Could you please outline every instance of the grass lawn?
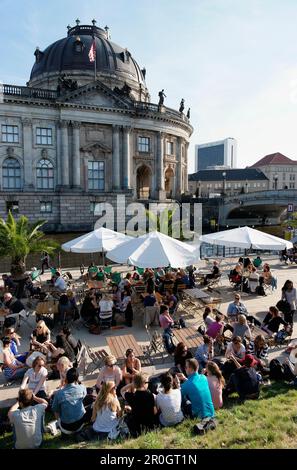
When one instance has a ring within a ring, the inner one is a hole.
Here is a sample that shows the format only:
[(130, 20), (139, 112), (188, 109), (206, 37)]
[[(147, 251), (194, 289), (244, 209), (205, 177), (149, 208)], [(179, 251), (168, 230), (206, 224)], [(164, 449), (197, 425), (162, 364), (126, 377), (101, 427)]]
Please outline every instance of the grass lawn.
[[(252, 449), (259, 448), (263, 449), (276, 448), (297, 448), (297, 390), (283, 383), (273, 383), (272, 386), (262, 387), (260, 399), (256, 401), (247, 401), (241, 404), (235, 394), (224, 403), (224, 408), (217, 413), (218, 428), (203, 436), (196, 436), (191, 432), (196, 420), (187, 420), (173, 428), (168, 428), (148, 433), (136, 439), (130, 439), (120, 442), (102, 442), (76, 443), (72, 437), (62, 438), (46, 434), (42, 448), (71, 448), (138, 449), (212, 449), (216, 448), (233, 449)], [(12, 434), (6, 434), (0, 438), (0, 448), (12, 448)]]

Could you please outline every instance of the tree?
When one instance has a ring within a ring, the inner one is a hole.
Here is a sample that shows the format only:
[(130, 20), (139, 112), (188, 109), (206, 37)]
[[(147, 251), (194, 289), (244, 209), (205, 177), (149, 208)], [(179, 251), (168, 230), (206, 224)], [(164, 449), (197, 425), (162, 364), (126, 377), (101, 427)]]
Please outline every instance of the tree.
[(294, 229), (297, 228), (297, 212), (293, 212), (295, 213), (292, 213), (291, 218), (286, 220), (282, 223), (282, 226), (288, 229), (290, 228), (290, 227)]
[(58, 248), (59, 244), (50, 239), (44, 238), (44, 233), (39, 229), (47, 222), (44, 220), (40, 220), (30, 225), (28, 218), (22, 215), (18, 220), (15, 220), (10, 210), (6, 221), (0, 218), (0, 257), (11, 256), (11, 274), (14, 280), (21, 280), (27, 277), (25, 274), (26, 270), (26, 258), (31, 253), (41, 253), (45, 251), (51, 254)]
[[(184, 230), (187, 230), (186, 221), (180, 220), (180, 214), (176, 214), (177, 209), (169, 209), (165, 208), (162, 212), (162, 214), (156, 214), (152, 211), (146, 209), (146, 213), (148, 220), (151, 220), (152, 224), (156, 229), (158, 231), (172, 237), (175, 231), (179, 236), (179, 240), (183, 241), (187, 238), (184, 237)], [(174, 216), (175, 214), (179, 216), (176, 219)]]

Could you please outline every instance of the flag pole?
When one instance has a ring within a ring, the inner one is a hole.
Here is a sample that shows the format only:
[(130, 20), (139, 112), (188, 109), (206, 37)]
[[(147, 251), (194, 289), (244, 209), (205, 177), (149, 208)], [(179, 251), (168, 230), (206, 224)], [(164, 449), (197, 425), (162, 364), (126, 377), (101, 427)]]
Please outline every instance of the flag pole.
[(96, 82), (96, 48), (95, 35), (93, 35), (93, 42), (95, 47), (94, 48), (94, 60), (95, 58), (94, 63), (94, 79)]

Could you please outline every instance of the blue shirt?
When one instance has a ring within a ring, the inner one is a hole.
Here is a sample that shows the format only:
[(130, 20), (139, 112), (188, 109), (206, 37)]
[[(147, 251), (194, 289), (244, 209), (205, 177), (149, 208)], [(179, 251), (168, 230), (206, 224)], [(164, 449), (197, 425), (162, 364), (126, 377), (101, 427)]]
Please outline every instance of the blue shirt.
[(69, 384), (62, 389), (57, 391), (54, 396), (52, 407), (53, 412), (58, 413), (60, 418), (61, 422), (67, 424), (73, 423), (81, 419), (85, 413), (85, 409), (83, 403), (83, 399), (86, 395), (86, 388), (84, 385), (74, 384)]
[(195, 358), (198, 362), (205, 363), (208, 361), (209, 357), (209, 345), (205, 344), (201, 344), (197, 349), (195, 354)]
[(18, 353), (18, 348), (16, 342), (12, 339), (10, 344), (10, 348), (9, 346), (11, 352), (16, 356)]
[(246, 314), (247, 312), (247, 310), (245, 306), (242, 302), (239, 302), (239, 304), (237, 304), (234, 302), (233, 302), (229, 304), (227, 312), (227, 315), (234, 316), (241, 314)]
[(213, 417), (215, 413), (210, 391), (207, 379), (205, 375), (201, 375), (196, 372), (189, 376), (187, 380), (181, 385), (182, 398), (190, 400), (192, 405), (192, 413), (193, 417), (198, 417), (201, 419), (208, 417)]

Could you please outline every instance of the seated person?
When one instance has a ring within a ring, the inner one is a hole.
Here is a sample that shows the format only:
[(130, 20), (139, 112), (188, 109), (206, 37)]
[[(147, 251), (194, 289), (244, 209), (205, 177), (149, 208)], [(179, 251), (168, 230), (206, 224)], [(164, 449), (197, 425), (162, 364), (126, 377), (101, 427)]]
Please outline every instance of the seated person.
[(232, 338), (236, 337), (240, 337), (244, 344), (246, 338), (251, 341), (251, 332), (249, 326), (248, 326), (246, 317), (244, 315), (240, 314), (239, 316), (238, 314), (238, 320), (232, 324), (233, 329), (233, 333)]
[(52, 357), (56, 357), (60, 354), (62, 350), (58, 349), (54, 345), (51, 341), (51, 335), (49, 329), (43, 320), (39, 320), (31, 336), (31, 342), (30, 340), (31, 349), (40, 351), (45, 354), (51, 353)]
[(132, 274), (129, 272), (128, 272), (125, 277), (125, 278), (120, 281), (119, 286), (120, 290), (123, 292), (125, 289), (131, 291), (131, 286), (132, 288), (131, 282)]
[(20, 389), (18, 395), (18, 401), (10, 409), (8, 413), (8, 417), (14, 429), (14, 449), (34, 449), (40, 447), (42, 440), (43, 427), (44, 423), (45, 411), (48, 405), (47, 401), (41, 398), (36, 397), (30, 389)]
[(157, 423), (157, 409), (155, 403), (155, 397), (148, 389), (148, 376), (144, 374), (140, 373), (134, 376), (133, 383), (127, 385), (121, 389), (121, 394), (127, 403), (126, 411), (128, 411), (127, 422), (131, 436), (136, 437), (140, 435), (144, 431), (152, 430)]
[(60, 382), (58, 389), (59, 389), (63, 388), (66, 384), (66, 377), (67, 371), (73, 367), (73, 365), (68, 358), (69, 357), (63, 356), (59, 358), (56, 365), (59, 374)]
[(141, 364), (140, 360), (136, 357), (134, 352), (133, 349), (127, 349), (126, 353), (125, 354), (126, 357), (125, 362), (122, 368), (123, 385), (126, 385), (132, 383), (135, 375), (141, 372)]
[(226, 349), (225, 356), (226, 360), (222, 367), (222, 372), (226, 380), (230, 378), (231, 373), (235, 371), (235, 365), (233, 360), (231, 360), (231, 357), (236, 357), (237, 360), (241, 363), (244, 359), (246, 353), (246, 349), (242, 342), (242, 341), (241, 337), (234, 336), (232, 340), (228, 345)]
[(237, 392), (241, 400), (250, 399), (256, 399), (259, 397), (260, 389), (260, 381), (261, 377), (256, 371), (254, 367), (255, 363), (254, 357), (248, 354), (245, 357), (243, 364), (240, 364), (235, 357), (231, 355), (230, 358), (234, 363), (235, 367), (235, 371), (232, 373), (224, 391), (224, 396), (227, 396), (232, 393)]
[(171, 331), (174, 325), (174, 321), (171, 316), (170, 316), (168, 307), (165, 305), (161, 305), (160, 308), (160, 315), (159, 317), (160, 325), (163, 329), (163, 335), (164, 343), (166, 350), (168, 354), (172, 354), (174, 352), (175, 348), (172, 337), (173, 336), (172, 331)]
[(167, 291), (172, 292), (173, 290), (174, 285), (174, 281), (172, 273), (168, 272), (167, 272), (159, 287), (159, 292), (162, 293), (166, 292)]
[(193, 358), (193, 357), (192, 353), (188, 350), (187, 346), (182, 342), (178, 343), (174, 352), (174, 359), (175, 367), (179, 369), (179, 372), (184, 373), (182, 374), (186, 375), (186, 369), (185, 367), (187, 358), (188, 359)]
[(111, 381), (115, 383), (115, 384), (117, 388), (122, 379), (122, 374), (121, 369), (116, 365), (116, 361), (117, 362), (115, 357), (110, 355), (105, 358), (105, 365), (101, 370), (100, 368), (99, 374), (97, 378), (96, 385), (95, 385), (97, 393), (98, 393), (101, 387), (103, 382)]
[(201, 325), (198, 329), (198, 330), (203, 336), (205, 333), (207, 328), (215, 321), (213, 317), (211, 316), (212, 312), (212, 308), (208, 306), (206, 306), (204, 311), (203, 316), (204, 325)]
[(95, 291), (96, 290), (92, 289), (88, 292), (87, 292), (81, 308), (80, 314), (82, 319), (83, 319), (86, 324), (86, 326), (96, 325), (98, 324), (99, 304)]
[(181, 279), (182, 283), (186, 285), (188, 287), (190, 283), (189, 276), (184, 270), (182, 270), (180, 271)]
[(10, 349), (12, 353), (19, 362), (25, 363), (27, 357), (29, 353), (27, 352), (20, 354), (19, 355), (18, 347), (20, 347), (20, 341), (21, 337), (16, 333), (14, 327), (9, 327), (11, 328), (6, 328), (4, 332), (4, 336), (10, 338), (11, 342), (10, 345)]
[(207, 285), (209, 280), (212, 279), (214, 279), (220, 276), (220, 272), (218, 262), (215, 260), (213, 263), (213, 265), (211, 273), (207, 274), (204, 278), (203, 284), (206, 285)]
[(258, 255), (253, 261), (253, 263), (254, 267), (259, 268), (260, 268), (262, 264), (262, 260), (260, 256)]
[(159, 417), (160, 424), (165, 427), (168, 426), (173, 426), (181, 422), (184, 418), (181, 408), (182, 399), (181, 394), (180, 388), (176, 387), (178, 383), (172, 376), (169, 372), (162, 374), (160, 381), (164, 391), (158, 393), (156, 397), (156, 405), (159, 412), (160, 412)]
[(84, 424), (90, 422), (92, 412), (91, 408), (85, 409), (83, 401), (87, 393), (86, 387), (78, 382), (79, 375), (77, 369), (72, 368), (67, 371), (66, 375), (65, 386), (55, 392), (53, 402), (51, 407), (59, 424), (61, 431), (66, 431), (66, 433), (74, 433), (80, 431)]
[(14, 290), (16, 286), (12, 279), (12, 277), (11, 275), (3, 274), (2, 277), (3, 282), (5, 290), (9, 290), (13, 291)]
[(219, 313), (215, 315), (215, 320), (210, 324), (209, 325), (206, 331), (206, 335), (214, 340), (216, 340), (217, 337), (223, 334), (224, 326), (223, 317), (224, 316)]
[(77, 354), (78, 354), (78, 342), (71, 333), (70, 329), (66, 326), (63, 326), (63, 327), (56, 337), (56, 341), (55, 346), (56, 348), (60, 348), (64, 350), (64, 356), (65, 356), (73, 363), (75, 362)]
[(261, 373), (266, 370), (267, 370), (268, 360), (268, 345), (265, 340), (264, 336), (260, 334), (255, 337), (254, 341), (250, 341), (248, 347), (248, 354), (252, 355), (257, 363), (256, 368), (260, 370)]
[(113, 315), (113, 311), (114, 305), (112, 297), (107, 294), (104, 294), (99, 302), (99, 318), (102, 322), (106, 321), (111, 320), (111, 319)]
[(2, 341), (3, 347), (2, 353), (3, 357), (3, 364), (2, 369), (5, 377), (7, 381), (12, 381), (22, 379), (27, 369), (26, 365), (16, 359), (10, 348), (11, 340), (9, 337), (4, 337)]
[(236, 321), (239, 314), (242, 314), (246, 316), (247, 320), (256, 325), (261, 326), (261, 322), (254, 317), (255, 316), (248, 315), (247, 309), (245, 305), (241, 302), (241, 297), (239, 293), (236, 293), (235, 296), (234, 302), (230, 303), (227, 310), (227, 314), (228, 318), (232, 321)]
[(248, 283), (249, 289), (251, 293), (255, 293), (256, 291), (256, 289), (259, 285), (259, 275), (257, 272), (257, 271), (256, 267), (253, 266), (250, 274), (248, 279)]
[(119, 311), (120, 309), (121, 302), (122, 300), (120, 287), (119, 289), (118, 285), (114, 284), (112, 287), (112, 298), (114, 305), (114, 311)]
[(62, 274), (58, 271), (57, 270), (53, 279), (54, 281), (54, 285), (58, 292), (65, 292), (67, 288), (67, 285), (65, 281), (61, 275)]
[[(4, 307), (7, 311), (7, 315), (16, 314), (20, 313), (25, 308), (23, 304), (20, 300), (15, 297), (13, 297), (11, 293), (5, 293), (3, 298), (4, 302)], [(9, 318), (5, 318), (4, 325), (4, 327), (9, 327), (16, 324), (17, 321), (16, 318), (11, 317)]]
[(242, 280), (243, 269), (243, 265), (242, 263), (238, 263), (233, 270), (230, 271), (229, 278), (230, 282), (234, 283), (236, 288), (238, 288), (241, 286)]
[(272, 273), (270, 269), (270, 267), (266, 262), (263, 267), (263, 271), (259, 278), (259, 285), (262, 286), (263, 284), (268, 285), (270, 285), (272, 281)]
[(74, 313), (74, 308), (73, 304), (66, 293), (62, 293), (59, 298), (58, 309), (59, 317), (59, 321), (60, 321), (62, 325), (68, 320), (66, 319), (73, 318), (74, 320), (75, 311)]
[(173, 294), (172, 294), (168, 291), (165, 292), (165, 297), (164, 301), (167, 306), (168, 304), (169, 312), (171, 315), (174, 314), (178, 301), (177, 297)]
[(198, 374), (199, 365), (196, 359), (188, 359), (186, 362), (186, 368), (187, 378), (182, 374), (177, 374), (182, 383), (181, 386), (181, 391), (183, 402), (184, 415), (193, 418), (198, 418), (203, 419), (209, 417), (214, 417), (215, 413), (210, 391), (207, 379), (205, 375)]
[(157, 301), (156, 294), (153, 290), (148, 290), (148, 292), (146, 296), (145, 296), (143, 300), (144, 308), (144, 325), (154, 325), (158, 326), (159, 324), (159, 305)]
[(48, 376), (48, 372), (45, 366), (45, 360), (41, 357), (36, 357), (32, 364), (32, 368), (28, 369), (25, 374), (20, 388), (23, 389), (27, 389), (31, 390), (34, 396), (41, 398), (46, 399), (47, 395), (46, 391), (45, 382)]
[(287, 373), (289, 376), (291, 375), (292, 382), (289, 384), (292, 385), (295, 387), (297, 386), (297, 350), (295, 345), (292, 350), (290, 355), (291, 356), (286, 358), (284, 364), (285, 364), (287, 369)]
[(267, 332), (270, 336), (272, 336), (278, 333), (280, 325), (284, 325), (284, 327), (288, 327), (288, 323), (283, 320), (277, 307), (273, 306), (269, 307), (269, 311), (265, 317), (262, 324), (261, 328)]
[(146, 282), (146, 287), (147, 291), (154, 291), (156, 287), (155, 282), (155, 277), (153, 272), (152, 271), (149, 275), (149, 276)]
[(205, 374), (207, 378), (208, 383), (210, 390), (213, 403), (215, 409), (220, 409), (223, 405), (223, 399), (222, 395), (223, 389), (225, 385), (225, 380), (219, 367), (216, 363), (212, 361), (208, 361), (206, 365)]
[(210, 337), (206, 335), (205, 334), (203, 338), (204, 344), (203, 344), (197, 347), (195, 354), (195, 358), (199, 364), (199, 372), (201, 372), (203, 368), (205, 368), (207, 362), (212, 359), (214, 355), (213, 344), (213, 338)]
[(126, 286), (124, 289), (123, 293), (122, 298), (120, 309), (121, 314), (124, 316), (126, 326), (131, 327), (132, 327), (133, 315), (133, 311), (131, 299), (130, 289)]
[(91, 421), (93, 422), (93, 430), (96, 436), (100, 440), (107, 439), (109, 432), (111, 432), (119, 422), (119, 418), (121, 415), (121, 407), (118, 399), (116, 393), (116, 387), (115, 383), (111, 381), (108, 381), (103, 383), (95, 402), (93, 406), (92, 413)]

